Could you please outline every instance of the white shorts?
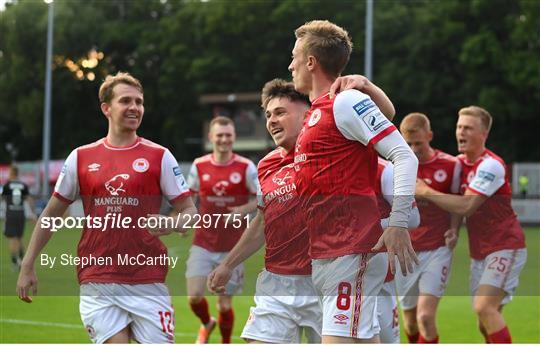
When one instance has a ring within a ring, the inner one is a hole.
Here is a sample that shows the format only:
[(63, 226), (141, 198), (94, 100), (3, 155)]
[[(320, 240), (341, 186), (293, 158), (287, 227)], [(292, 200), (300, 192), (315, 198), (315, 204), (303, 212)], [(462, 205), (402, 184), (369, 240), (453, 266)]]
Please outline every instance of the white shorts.
[[(206, 277), (222, 262), (229, 252), (211, 252), (199, 246), (193, 245), (190, 249), (190, 254), (187, 261), (186, 278), (202, 277)], [(242, 290), (244, 281), (244, 267), (242, 263), (234, 269), (230, 280), (226, 287), (226, 294), (229, 295), (239, 294)]]
[(250, 308), (250, 314), (242, 333), (241, 338), (248, 339), (269, 343), (301, 343), (303, 330), (309, 343), (321, 343), (322, 311), (319, 299), (311, 280), (311, 276), (289, 275), (280, 275), (263, 270), (257, 280), (256, 294), (254, 298), (257, 307)]
[(403, 276), (400, 269), (396, 269), (395, 280), (400, 303), (403, 310), (407, 310), (414, 309), (417, 305), (419, 294), (428, 294), (440, 298), (443, 296), (450, 275), (453, 253), (448, 247), (442, 246), (435, 250), (429, 251), (422, 251), (417, 253), (420, 264), (414, 268), (413, 272)]
[(381, 330), (379, 334), (381, 343), (400, 343), (400, 332), (398, 308), (396, 293), (396, 289), (394, 280), (391, 281), (384, 283), (377, 299), (377, 304), (378, 318)]
[(174, 311), (168, 289), (165, 284), (138, 284), (134, 285), (109, 283), (89, 283), (80, 285), (80, 312), (82, 321), (93, 343), (103, 343), (129, 325), (131, 337), (139, 343), (174, 343)]
[(506, 304), (511, 300), (519, 282), (519, 276), (527, 258), (527, 251), (525, 247), (521, 249), (510, 249), (497, 251), (489, 255), (483, 260), (471, 260), (471, 267), (470, 288), (471, 296), (474, 297), (479, 285), (490, 285), (504, 290), (507, 294), (501, 304)]
[(313, 282), (322, 301), (323, 315), (322, 336), (336, 336), (361, 339), (369, 339), (379, 334), (380, 329), (377, 316), (377, 297), (385, 279), (388, 267), (387, 253), (369, 254), (364, 253), (343, 256), (331, 259), (318, 259), (312, 261), (312, 276)]

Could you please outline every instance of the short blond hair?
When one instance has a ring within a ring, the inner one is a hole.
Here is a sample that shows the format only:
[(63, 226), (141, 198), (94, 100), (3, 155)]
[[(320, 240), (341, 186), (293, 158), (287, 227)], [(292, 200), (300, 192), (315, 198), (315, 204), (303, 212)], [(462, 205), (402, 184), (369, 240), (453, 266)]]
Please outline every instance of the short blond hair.
[(350, 36), (346, 30), (326, 20), (315, 20), (306, 23), (295, 30), (295, 35), (297, 39), (303, 39), (302, 51), (306, 56), (311, 55), (315, 57), (321, 65), (324, 71), (332, 77), (338, 77), (345, 68), (348, 63), (352, 50), (353, 45)]
[(99, 92), (99, 99), (101, 103), (107, 103), (109, 104), (114, 97), (114, 93), (113, 90), (116, 85), (121, 84), (126, 84), (134, 87), (138, 89), (142, 93), (144, 93), (142, 85), (139, 80), (135, 78), (127, 72), (119, 72), (115, 75), (108, 75), (103, 82), (100, 87)]
[(224, 116), (216, 116), (210, 121), (209, 126), (208, 128), (210, 129), (216, 124), (218, 124), (222, 126), (232, 125), (234, 128), (234, 123), (232, 119), (228, 117)]
[(412, 112), (414, 113), (410, 113), (404, 117), (400, 125), (400, 129), (401, 133), (411, 133), (416, 132), (420, 130), (431, 131), (430, 121), (426, 114), (416, 112)]
[(459, 109), (458, 116), (470, 116), (478, 118), (482, 121), (481, 122), (487, 131), (489, 132), (491, 128), (493, 120), (492, 117), (488, 111), (483, 108), (482, 108), (478, 106), (473, 105)]

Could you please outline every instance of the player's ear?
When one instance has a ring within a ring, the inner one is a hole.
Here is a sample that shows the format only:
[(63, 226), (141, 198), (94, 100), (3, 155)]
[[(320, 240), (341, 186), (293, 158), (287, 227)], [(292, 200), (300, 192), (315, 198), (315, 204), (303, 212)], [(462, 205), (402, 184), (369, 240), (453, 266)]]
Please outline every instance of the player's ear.
[(317, 60), (314, 56), (310, 55), (307, 56), (306, 64), (307, 68), (309, 71), (313, 71), (314, 70), (316, 65), (317, 65)]
[(431, 130), (428, 132), (428, 137), (430, 143), (433, 139), (434, 135), (432, 131)]
[(101, 106), (102, 113), (107, 117), (109, 117), (109, 113), (110, 107), (108, 103), (104, 102), (102, 102), (100, 108)]

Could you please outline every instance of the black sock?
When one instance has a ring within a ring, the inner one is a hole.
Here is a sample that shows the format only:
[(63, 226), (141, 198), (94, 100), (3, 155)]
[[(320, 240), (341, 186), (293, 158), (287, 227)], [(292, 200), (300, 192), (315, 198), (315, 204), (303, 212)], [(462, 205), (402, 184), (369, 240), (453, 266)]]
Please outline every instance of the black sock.
[(11, 260), (13, 264), (17, 264), (18, 259), (17, 255), (12, 254), (11, 256)]

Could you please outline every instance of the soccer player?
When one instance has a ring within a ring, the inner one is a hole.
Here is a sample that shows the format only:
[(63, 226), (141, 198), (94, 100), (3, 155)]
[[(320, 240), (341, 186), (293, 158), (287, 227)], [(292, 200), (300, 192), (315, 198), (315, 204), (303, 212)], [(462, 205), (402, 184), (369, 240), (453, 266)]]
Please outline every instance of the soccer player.
[[(396, 288), (394, 276), (389, 270), (377, 298), (377, 307), (378, 321), (381, 329), (379, 334), (381, 343), (400, 343), (400, 333), (398, 307), (396, 295)], [(381, 226), (384, 230), (388, 227), (389, 217), (393, 200), (393, 164), (379, 157), (378, 160), (377, 179), (377, 184), (376, 191), (379, 210), (381, 217)], [(408, 224), (409, 229), (416, 228), (420, 223), (420, 215), (415, 202), (412, 209)]]
[[(140, 343), (174, 343), (174, 312), (168, 290), (164, 283), (168, 268), (165, 260), (157, 261), (167, 255), (167, 249), (157, 236), (175, 231), (185, 231), (190, 223), (182, 219), (197, 213), (189, 194), (189, 190), (176, 160), (169, 150), (137, 135), (137, 130), (141, 124), (144, 112), (143, 89), (139, 81), (129, 74), (120, 72), (113, 76), (107, 76), (99, 90), (101, 109), (108, 121), (108, 132), (106, 137), (88, 145), (75, 148), (68, 157), (55, 187), (55, 191), (36, 226), (23, 262), (17, 285), (19, 298), (30, 303), (29, 289), (36, 293), (38, 283), (34, 266), (35, 260), (53, 234), (52, 230), (43, 220), (47, 217), (62, 217), (71, 202), (80, 195), (87, 220), (78, 247), (78, 258), (112, 258), (105, 264), (91, 264), (77, 267), (78, 278), (80, 285), (80, 311), (82, 320), (92, 341), (98, 343), (128, 343), (131, 338)], [(170, 222), (157, 222), (163, 195), (167, 198), (182, 221), (177, 224)], [(123, 265), (119, 258), (140, 256), (156, 258), (156, 263)], [(128, 225), (104, 224), (112, 216), (121, 216)], [(155, 225), (152, 229), (147, 228), (152, 218)]]
[(18, 166), (12, 165), (9, 170), (8, 182), (2, 188), (2, 196), (6, 203), (5, 226), (4, 235), (8, 238), (10, 255), (11, 255), (12, 267), (14, 271), (19, 271), (24, 254), (24, 247), (22, 240), (25, 224), (25, 219), (24, 202), (27, 201), (34, 213), (33, 201), (29, 194), (29, 190), (26, 184), (19, 180), (18, 175)]
[[(211, 217), (210, 226), (196, 229), (187, 265), (186, 275), (189, 304), (193, 312), (201, 321), (197, 343), (207, 343), (210, 335), (216, 325), (216, 320), (210, 316), (208, 304), (205, 296), (207, 276), (225, 257), (238, 241), (246, 226), (245, 215), (256, 209), (256, 199), (250, 197), (256, 195), (258, 183), (256, 167), (252, 161), (233, 152), (232, 147), (235, 141), (235, 129), (233, 121), (228, 117), (218, 116), (210, 121), (208, 137), (213, 146), (213, 152), (196, 159), (192, 165), (188, 179), (188, 184), (194, 196), (199, 196), (199, 210), (202, 217)], [(228, 287), (227, 293), (218, 297), (217, 307), (219, 314), (218, 321), (223, 343), (230, 343), (234, 320), (234, 312), (232, 306), (232, 295), (241, 290), (243, 283), (243, 264), (234, 269), (234, 277)]]
[(487, 110), (477, 106), (469, 106), (459, 110), (456, 133), (460, 161), (462, 166), (460, 177), (462, 195), (444, 194), (430, 187), (420, 179), (417, 183), (417, 194), (419, 198), (424, 198), (445, 210), (466, 217), (466, 223), (469, 235), (469, 246), (471, 258), (471, 277), (470, 286), (474, 309), (479, 319), (479, 328), (488, 343), (511, 343), (511, 336), (502, 314), (502, 306), (509, 302), (518, 284), (519, 275), (525, 263), (527, 254), (523, 230), (511, 205), (511, 189), (504, 160), (485, 147), (493, 119)]
[[(438, 334), (436, 326), (436, 314), (439, 301), (443, 294), (447, 284), (452, 262), (452, 250), (457, 242), (457, 234), (461, 221), (461, 216), (452, 215), (426, 200), (419, 200), (418, 205), (421, 217), (421, 225), (410, 232), (413, 246), (420, 260), (420, 265), (415, 272), (407, 276), (396, 273), (396, 284), (404, 319), (404, 327), (410, 343), (438, 343)], [(417, 113), (411, 113), (404, 117), (400, 125), (401, 134), (419, 159), (418, 177), (440, 192), (457, 194), (459, 189), (461, 166), (456, 158), (430, 146), (433, 136), (428, 118), (425, 114)]]
[(249, 318), (241, 336), (249, 342), (282, 343), (300, 343), (303, 329), (309, 342), (314, 343), (320, 342), (321, 315), (319, 301), (311, 281), (311, 261), (308, 253), (309, 241), (294, 181), (293, 158), (296, 138), (302, 127), (305, 112), (309, 109), (310, 103), (308, 98), (294, 90), (294, 85), (278, 78), (266, 83), (262, 91), (261, 99), (266, 118), (266, 127), (278, 147), (263, 158), (258, 164), (258, 174), (261, 190), (258, 196), (259, 212), (236, 245), (222, 262), (207, 278), (210, 291), (222, 292), (237, 266), (257, 251), (266, 243), (265, 270), (259, 275), (255, 297), (256, 307), (251, 309)]
[[(233, 268), (255, 253), (266, 243), (265, 269), (259, 277), (255, 299), (256, 307), (251, 309), (250, 316), (242, 334), (243, 338), (250, 342), (283, 343), (300, 343), (303, 329), (309, 342), (314, 343), (320, 342), (322, 315), (318, 297), (311, 280), (311, 260), (308, 253), (309, 240), (294, 181), (293, 156), (296, 139), (302, 127), (305, 112), (310, 108), (309, 99), (295, 90), (293, 84), (280, 79), (275, 79), (266, 83), (262, 91), (261, 102), (267, 121), (267, 128), (278, 148), (271, 152), (259, 162), (258, 171), (261, 190), (258, 195), (259, 199), (259, 213), (246, 230), (237, 244), (225, 259), (207, 278), (210, 291), (221, 292), (232, 275)], [(390, 112), (389, 116), (393, 115), (393, 105), (382, 91), (363, 76), (355, 75), (338, 78), (332, 88), (337, 92), (350, 88), (357, 88), (378, 97), (382, 108)]]
[[(309, 96), (312, 104), (296, 144), (294, 162), (296, 174), (296, 186), (305, 214), (310, 241), (310, 254), (312, 258), (312, 279), (322, 299), (323, 313), (322, 342), (338, 343), (360, 341), (377, 341), (379, 330), (376, 314), (376, 299), (385, 278), (388, 264), (393, 273), (397, 254), (402, 271), (411, 271), (416, 258), (410, 242), (407, 226), (412, 204), (417, 166), (416, 157), (394, 126), (383, 115), (370, 97), (357, 90), (347, 90), (330, 99), (328, 94), (331, 84), (346, 67), (353, 45), (345, 30), (327, 21), (312, 21), (298, 28), (295, 33), (297, 39), (292, 52), (292, 61), (289, 67), (296, 90)], [(394, 163), (394, 195), (388, 230), (382, 232), (375, 194), (377, 163), (377, 152)], [(385, 246), (388, 250), (388, 261), (382, 253), (373, 253)]]

